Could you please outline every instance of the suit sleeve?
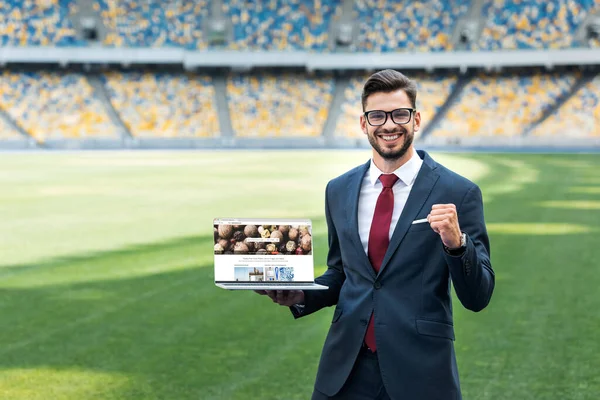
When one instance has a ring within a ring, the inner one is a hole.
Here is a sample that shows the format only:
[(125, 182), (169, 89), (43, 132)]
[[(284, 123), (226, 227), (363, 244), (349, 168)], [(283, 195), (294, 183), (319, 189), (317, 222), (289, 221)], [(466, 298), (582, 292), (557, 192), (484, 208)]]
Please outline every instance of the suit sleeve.
[(327, 259), (327, 264), (328, 268), (323, 275), (315, 279), (315, 282), (322, 285), (328, 286), (329, 290), (308, 290), (304, 291), (305, 299), (304, 305), (300, 307), (289, 307), (295, 318), (306, 316), (323, 308), (337, 304), (341, 288), (345, 280), (345, 274), (343, 270), (343, 266), (338, 235), (330, 213), (329, 201), (330, 197), (329, 193), (330, 184), (328, 184), (325, 193), (325, 213), (328, 231), (328, 241), (329, 249)]
[(484, 218), (482, 195), (479, 187), (475, 184), (466, 194), (458, 210), (458, 217), (461, 230), (467, 234), (467, 246), (465, 252), (459, 256), (445, 255), (456, 294), (465, 308), (477, 312), (482, 310), (489, 304), (495, 285), (495, 278), (490, 259), (490, 245)]

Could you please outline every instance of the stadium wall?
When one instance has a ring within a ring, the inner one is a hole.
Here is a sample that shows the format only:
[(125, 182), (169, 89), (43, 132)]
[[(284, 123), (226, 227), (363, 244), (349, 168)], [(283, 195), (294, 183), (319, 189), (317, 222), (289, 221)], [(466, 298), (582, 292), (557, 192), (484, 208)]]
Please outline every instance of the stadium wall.
[[(37, 143), (33, 140), (8, 140), (0, 141), (0, 150), (7, 151), (39, 149), (52, 150), (112, 150), (125, 149), (147, 150), (166, 149), (170, 150), (189, 149), (317, 149), (369, 149), (370, 145), (366, 139), (353, 139), (334, 137), (330, 139), (323, 137), (315, 138), (278, 138), (274, 140), (264, 139), (238, 138), (182, 139), (177, 138), (167, 139), (148, 139), (128, 138), (121, 140), (80, 139), (49, 140), (43, 143)], [(600, 152), (600, 138), (580, 139), (526, 137), (497, 138), (485, 137), (462, 138), (461, 140), (436, 137), (428, 137), (423, 140), (416, 138), (415, 143), (418, 148), (449, 151), (485, 151), (532, 152), (536, 151), (549, 152)]]
[(3, 66), (9, 63), (44, 64), (54, 63), (64, 66), (71, 64), (120, 64), (124, 65), (143, 64), (162, 64), (181, 65), (188, 69), (212, 67), (250, 68), (263, 67), (295, 67), (304, 68), (309, 71), (318, 70), (335, 70), (397, 68), (416, 68), (430, 70), (437, 68), (458, 68), (464, 71), (469, 68), (531, 67), (540, 66), (549, 68), (568, 65), (597, 65), (600, 61), (600, 49), (584, 48), (553, 50), (467, 51), (415, 53), (317, 53), (297, 51), (282, 52), (274, 51), (193, 51), (171, 48), (99, 48), (4, 47), (0, 49), (0, 64)]

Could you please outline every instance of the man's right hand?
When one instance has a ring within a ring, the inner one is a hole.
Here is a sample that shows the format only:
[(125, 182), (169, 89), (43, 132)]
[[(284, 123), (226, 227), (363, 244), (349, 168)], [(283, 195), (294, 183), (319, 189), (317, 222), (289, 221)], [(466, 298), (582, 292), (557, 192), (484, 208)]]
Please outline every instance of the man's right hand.
[(283, 306), (291, 306), (297, 304), (304, 304), (304, 292), (301, 290), (255, 290), (255, 292), (261, 295), (267, 295), (274, 302)]

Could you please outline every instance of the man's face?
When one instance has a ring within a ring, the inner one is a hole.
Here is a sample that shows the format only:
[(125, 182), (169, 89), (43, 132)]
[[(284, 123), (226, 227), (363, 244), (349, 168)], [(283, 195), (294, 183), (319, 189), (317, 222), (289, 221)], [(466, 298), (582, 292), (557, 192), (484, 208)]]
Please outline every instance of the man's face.
[[(402, 158), (411, 147), (414, 137), (414, 133), (418, 131), (420, 127), (420, 112), (415, 112), (407, 123), (401, 124), (395, 124), (388, 113), (386, 123), (380, 126), (371, 126), (363, 113), (360, 118), (361, 127), (363, 131), (367, 136), (370, 143), (374, 150), (383, 158), (387, 160), (396, 160)], [(364, 112), (375, 110), (391, 111), (400, 108), (412, 108), (412, 105), (407, 95), (402, 89), (397, 91), (388, 93), (376, 93), (368, 96)]]

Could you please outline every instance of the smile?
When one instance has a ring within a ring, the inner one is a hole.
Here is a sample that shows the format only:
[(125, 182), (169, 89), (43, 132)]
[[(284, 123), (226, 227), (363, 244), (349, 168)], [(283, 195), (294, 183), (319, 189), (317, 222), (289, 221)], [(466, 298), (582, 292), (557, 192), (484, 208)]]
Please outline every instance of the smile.
[(381, 138), (385, 141), (393, 141), (399, 138), (400, 136), (400, 134), (394, 134), (392, 135), (380, 135), (380, 139)]

